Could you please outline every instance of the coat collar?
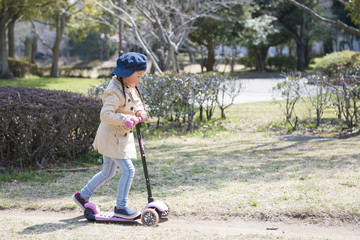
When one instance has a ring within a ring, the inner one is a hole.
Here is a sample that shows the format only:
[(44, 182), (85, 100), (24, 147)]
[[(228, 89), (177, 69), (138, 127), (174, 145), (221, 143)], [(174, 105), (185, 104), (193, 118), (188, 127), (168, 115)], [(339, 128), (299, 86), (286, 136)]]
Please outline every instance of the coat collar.
[[(122, 91), (123, 91), (123, 89), (122, 85), (117, 79), (116, 75), (113, 76), (111, 81)], [(125, 90), (125, 94), (126, 93), (133, 95), (135, 89), (133, 88), (127, 87), (129, 86), (124, 86)]]

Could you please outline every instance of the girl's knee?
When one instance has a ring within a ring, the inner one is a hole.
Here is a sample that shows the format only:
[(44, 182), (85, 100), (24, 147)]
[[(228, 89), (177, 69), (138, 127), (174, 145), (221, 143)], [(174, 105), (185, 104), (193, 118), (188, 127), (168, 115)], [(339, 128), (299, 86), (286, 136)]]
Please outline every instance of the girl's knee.
[(112, 170), (108, 175), (108, 179), (110, 179), (114, 177), (116, 172), (116, 168), (113, 172)]
[(135, 167), (133, 166), (129, 166), (129, 168), (127, 168), (124, 172), (123, 170), (123, 174), (125, 174), (125, 175), (130, 177), (134, 177), (135, 173)]
[(104, 179), (108, 180), (114, 177), (115, 173), (116, 173), (116, 169), (112, 169), (111, 171), (102, 171), (102, 172)]
[(116, 171), (116, 165), (114, 161), (111, 158), (104, 156), (104, 160), (102, 173), (103, 177), (107, 179), (108, 180), (112, 178), (115, 175)]

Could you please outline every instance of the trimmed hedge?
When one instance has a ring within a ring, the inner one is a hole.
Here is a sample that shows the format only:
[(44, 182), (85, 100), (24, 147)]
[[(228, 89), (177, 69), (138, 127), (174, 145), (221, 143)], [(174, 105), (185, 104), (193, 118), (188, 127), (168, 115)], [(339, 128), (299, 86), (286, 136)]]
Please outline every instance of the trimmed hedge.
[[(60, 76), (65, 77), (78, 77), (82, 78), (95, 77), (97, 76), (98, 78), (105, 77), (109, 77), (111, 73), (114, 69), (114, 67), (106, 68), (99, 68), (94, 71), (94, 67), (92, 66), (59, 66), (59, 70)], [(46, 66), (48, 67), (38, 67), (34, 73), (35, 74), (42, 77), (51, 75), (51, 66)]]
[(23, 77), (28, 74), (32, 73), (32, 74), (37, 72), (37, 65), (35, 64), (30, 63), (29, 61), (21, 60), (14, 58), (8, 57), (8, 62), (10, 71), (14, 74), (15, 77)]
[[(59, 72), (60, 76), (65, 77), (91, 77), (93, 69), (93, 67), (85, 66), (59, 66)], [(46, 76), (50, 76), (51, 74), (51, 66), (47, 66), (45, 67), (38, 67), (37, 70), (36, 75), (43, 77)]]
[(59, 164), (70, 160), (74, 160), (81, 154), (89, 153), (100, 120), (99, 115), (102, 104), (99, 99), (92, 97), (86, 97), (80, 94), (72, 93), (68, 92), (29, 88), (7, 87), (0, 87), (0, 166), (7, 168), (18, 168), (22, 169), (39, 165), (44, 166), (52, 164)]
[(267, 64), (270, 68), (274, 67), (278, 69), (280, 71), (291, 70), (295, 70), (297, 66), (297, 61), (296, 57), (292, 56), (277, 56), (273, 57), (268, 57), (267, 60)]
[(244, 65), (245, 67), (250, 68), (251, 68), (251, 69), (256, 67), (256, 63), (255, 58), (247, 56), (242, 56), (244, 57), (239, 57), (237, 60), (238, 64)]

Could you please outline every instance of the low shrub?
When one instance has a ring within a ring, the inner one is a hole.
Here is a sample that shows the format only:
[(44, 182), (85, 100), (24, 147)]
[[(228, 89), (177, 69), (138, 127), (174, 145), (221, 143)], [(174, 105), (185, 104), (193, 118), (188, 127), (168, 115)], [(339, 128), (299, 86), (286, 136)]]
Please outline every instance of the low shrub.
[(314, 70), (321, 71), (327, 74), (331, 74), (337, 72), (339, 68), (351, 68), (355, 66), (360, 64), (360, 53), (358, 52), (351, 51), (347, 50), (345, 50), (341, 52), (335, 52), (325, 55), (324, 57), (318, 58), (313, 59), (313, 66)]
[(78, 156), (89, 152), (99, 123), (99, 115), (102, 104), (99, 99), (92, 97), (86, 97), (80, 94), (61, 91), (48, 90), (31, 88), (1, 87), (0, 90), (0, 166), (7, 168), (18, 168), (22, 169), (32, 167), (66, 163), (70, 160), (75, 160)]
[[(360, 113), (360, 66), (345, 68), (338, 68), (336, 74), (332, 74), (319, 72), (318, 73), (307, 77), (309, 81), (305, 81), (300, 73), (292, 72), (286, 74), (284, 81), (277, 84), (273, 89), (273, 96), (276, 103), (278, 103), (286, 119), (286, 123), (290, 125), (288, 131), (297, 130), (300, 122), (304, 123), (310, 119), (310, 124), (301, 124), (309, 129), (320, 127), (325, 121), (323, 116), (326, 111), (333, 111), (337, 116), (336, 122), (344, 125), (340, 129), (353, 133), (359, 131)], [(301, 118), (297, 113), (302, 112), (298, 106), (299, 101), (304, 101), (309, 115)], [(326, 123), (338, 128), (335, 123)], [(315, 118), (311, 115), (315, 113)]]
[[(225, 74), (214, 73), (194, 74), (184, 73), (167, 72), (157, 75), (148, 74), (144, 75), (139, 85), (140, 90), (145, 103), (148, 107), (147, 110), (150, 117), (157, 118), (157, 122), (156, 127), (159, 128), (166, 120), (177, 123), (179, 128), (183, 126), (187, 126), (187, 131), (193, 132), (194, 128), (195, 115), (200, 112), (200, 121), (204, 121), (203, 112), (206, 112), (206, 121), (210, 120), (213, 115), (216, 106), (220, 108), (222, 113), (222, 118), (225, 118), (225, 111), (229, 106), (233, 104), (235, 98), (240, 94), (241, 84), (237, 79)], [(89, 94), (96, 96), (101, 96), (108, 85), (108, 80), (105, 80), (99, 85), (89, 88)]]

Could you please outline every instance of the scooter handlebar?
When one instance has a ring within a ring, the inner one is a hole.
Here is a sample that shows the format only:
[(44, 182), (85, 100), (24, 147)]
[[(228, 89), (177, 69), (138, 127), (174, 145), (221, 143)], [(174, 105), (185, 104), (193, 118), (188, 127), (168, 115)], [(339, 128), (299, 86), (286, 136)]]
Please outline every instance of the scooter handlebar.
[[(128, 128), (132, 128), (134, 126), (135, 122), (131, 120), (127, 120), (125, 123), (125, 126)], [(136, 117), (140, 120), (138, 121), (141, 122), (143, 121), (143, 118), (140, 117)]]

